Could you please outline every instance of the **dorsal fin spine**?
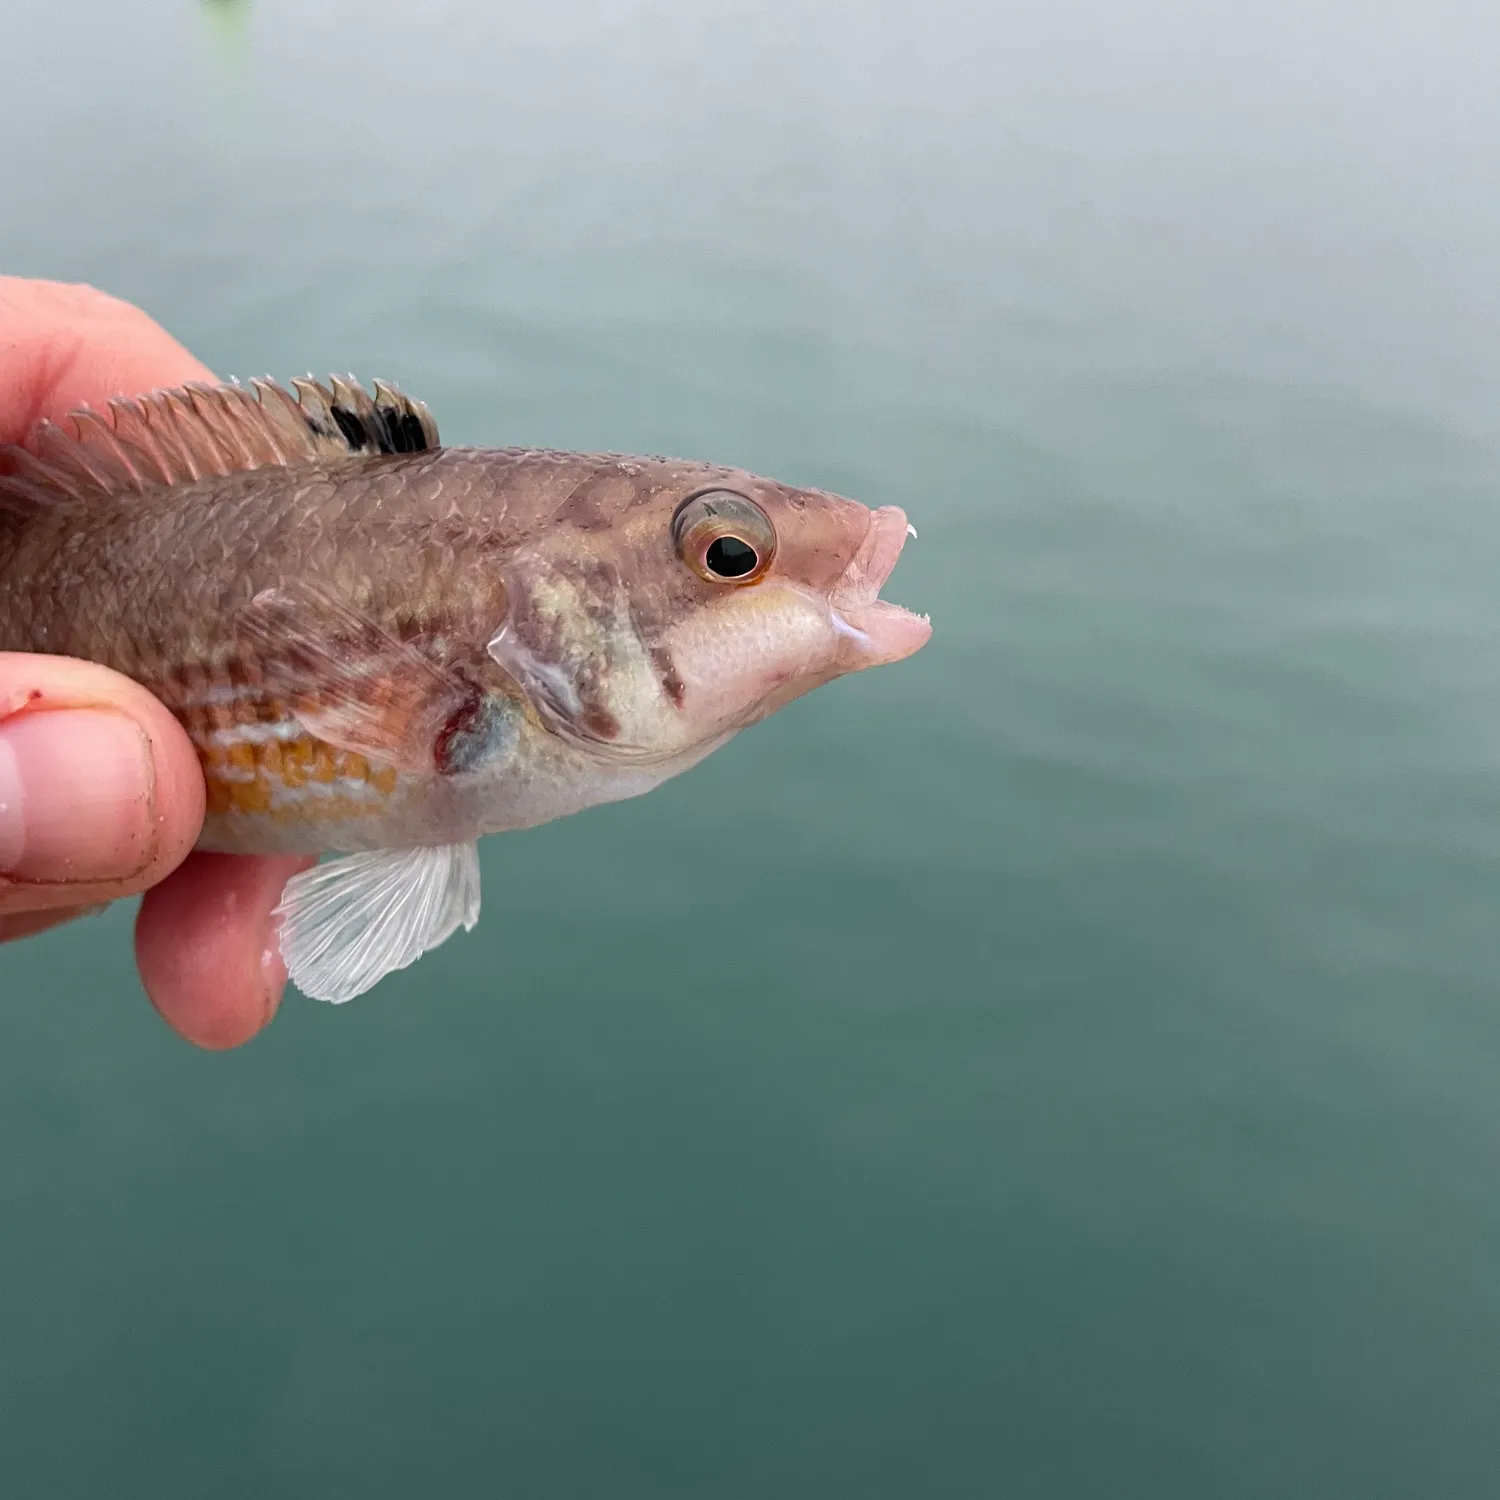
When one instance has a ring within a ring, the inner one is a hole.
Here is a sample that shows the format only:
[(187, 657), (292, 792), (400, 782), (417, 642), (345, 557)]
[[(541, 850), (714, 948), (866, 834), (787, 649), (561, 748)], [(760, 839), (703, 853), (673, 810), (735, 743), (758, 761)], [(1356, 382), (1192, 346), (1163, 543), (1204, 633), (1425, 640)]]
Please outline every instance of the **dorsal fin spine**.
[(118, 470), (111, 477), (136, 489), (143, 488), (147, 481), (116, 438), (113, 426), (103, 415), (91, 409), (84, 409), (74, 414), (72, 420), (79, 442), (91, 448), (106, 467)]
[[(231, 405), (225, 394), (214, 392), (211, 388), (190, 386), (173, 395), (184, 411), (197, 418), (194, 435), (207, 449), (210, 456), (233, 469), (257, 467), (254, 455), (237, 441)], [(217, 430), (214, 419), (221, 419)]]
[(57, 424), (46, 422), (38, 427), (35, 437), (49, 468), (55, 472), (68, 472), (70, 457), (82, 472), (79, 476), (86, 485), (105, 490), (116, 483), (116, 479), (103, 464), (102, 456), (93, 454), (77, 433), (76, 423), (72, 434)]
[[(163, 392), (159, 407), (137, 404), (150, 447), (164, 473), (190, 475), (194, 479), (203, 477), (204, 467), (194, 450), (196, 445), (180, 435), (178, 429), (185, 418), (195, 415), (181, 392)], [(217, 451), (211, 441), (204, 437), (198, 440), (210, 456), (217, 458)]]
[(33, 428), (26, 449), (0, 444), (0, 506), (24, 510), (56, 502), (82, 502), (257, 468), (430, 450), (439, 446), (438, 430), (425, 406), (383, 381), (373, 382), (374, 398), (352, 376), (331, 378), (326, 386), (309, 376), (291, 382), (295, 395), (268, 379), (218, 385), (196, 383), (135, 398), (114, 397), (102, 412), (87, 408), (71, 413), (63, 426), (44, 420)]
[(176, 403), (181, 400), (179, 392), (163, 392), (159, 420), (152, 421), (152, 406), (132, 403), (133, 410), (140, 414), (143, 427), (148, 435), (142, 450), (158, 467), (160, 474), (152, 476), (151, 483), (172, 483), (176, 474), (185, 474), (194, 479), (202, 477), (202, 468), (195, 460), (191, 444), (178, 434), (177, 425), (181, 420), (181, 412)]

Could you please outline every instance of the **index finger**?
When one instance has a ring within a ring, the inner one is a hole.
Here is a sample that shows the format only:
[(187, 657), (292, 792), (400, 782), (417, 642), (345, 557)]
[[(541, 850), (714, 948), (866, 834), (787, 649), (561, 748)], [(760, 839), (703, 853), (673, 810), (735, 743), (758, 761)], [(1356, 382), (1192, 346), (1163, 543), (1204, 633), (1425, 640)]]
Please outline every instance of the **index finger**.
[(103, 406), (109, 398), (192, 381), (215, 379), (210, 370), (139, 308), (86, 286), (0, 276), (0, 442), (21, 442), (37, 419), (59, 420), (80, 405)]

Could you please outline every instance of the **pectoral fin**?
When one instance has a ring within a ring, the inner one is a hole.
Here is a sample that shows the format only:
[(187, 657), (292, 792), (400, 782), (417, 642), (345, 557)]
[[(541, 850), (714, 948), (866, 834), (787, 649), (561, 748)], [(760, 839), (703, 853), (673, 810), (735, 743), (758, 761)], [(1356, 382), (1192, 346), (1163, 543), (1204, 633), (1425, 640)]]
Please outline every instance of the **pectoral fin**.
[(429, 773), (446, 769), (438, 760), (439, 750), (480, 712), (482, 694), (477, 687), (436, 663), (415, 644), (401, 640), (329, 590), (305, 582), (263, 592), (238, 616), (237, 627), (261, 666), (267, 690), (283, 698), (308, 732), (323, 741), (403, 770)]
[(460, 925), (470, 931), (478, 920), (480, 905), (480, 872), (475, 843), (354, 854), (324, 863), (291, 878), (278, 907), (281, 952), (291, 981), (308, 997), (340, 1004), (372, 988), (383, 976), (407, 966), (451, 936)]

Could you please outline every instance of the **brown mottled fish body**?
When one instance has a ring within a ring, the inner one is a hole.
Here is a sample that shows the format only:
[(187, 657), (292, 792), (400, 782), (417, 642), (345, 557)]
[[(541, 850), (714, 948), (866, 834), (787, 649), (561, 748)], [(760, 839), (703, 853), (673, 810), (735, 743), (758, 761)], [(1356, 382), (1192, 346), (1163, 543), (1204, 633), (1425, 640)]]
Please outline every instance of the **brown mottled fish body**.
[[(442, 448), (427, 410), (388, 386), (304, 382), (163, 392), (37, 430), (26, 448), (0, 451), (0, 649), (47, 652), (99, 661), (143, 683), (179, 717), (200, 754), (209, 795), (202, 847), (240, 853), (364, 851), (356, 876), (407, 852), (428, 880), (428, 904), (457, 912), (433, 917), (417, 951), (328, 979), (329, 955), (292, 971), (304, 989), (346, 999), (478, 914), (472, 840), (648, 790), (791, 698), (841, 673), (909, 654), (926, 640), (927, 624), (876, 597), (906, 534), (905, 516), (709, 464), (516, 449)], [(356, 940), (360, 927), (345, 909), (320, 917), (331, 952)], [(312, 895), (349, 894), (335, 863), (310, 874)], [(404, 920), (404, 910), (359, 913), (359, 923)]]
[[(147, 490), (124, 504), (55, 506), (23, 520), (0, 518), (0, 649), (37, 651), (96, 660), (140, 681), (179, 716), (199, 752), (208, 786), (209, 812), (201, 847), (242, 854), (388, 848), (398, 827), (401, 842), (438, 842), (547, 820), (541, 810), (465, 809), (437, 765), (395, 765), (308, 733), (297, 717), (333, 687), (314, 670), (298, 681), (295, 641), (244, 631), (240, 622), (259, 596), (314, 584), (398, 642), (414, 644), (441, 669), (522, 706), (517, 686), (486, 649), (508, 609), (504, 561), (546, 529), (561, 552), (597, 566), (589, 539), (656, 494), (716, 482), (742, 488), (751, 477), (707, 466), (526, 450), (451, 448), (291, 468), (268, 467)], [(403, 739), (402, 713), (414, 711), (396, 662), (390, 676), (372, 675), (367, 689), (387, 731)], [(360, 651), (359, 627), (342, 620), (341, 648)]]

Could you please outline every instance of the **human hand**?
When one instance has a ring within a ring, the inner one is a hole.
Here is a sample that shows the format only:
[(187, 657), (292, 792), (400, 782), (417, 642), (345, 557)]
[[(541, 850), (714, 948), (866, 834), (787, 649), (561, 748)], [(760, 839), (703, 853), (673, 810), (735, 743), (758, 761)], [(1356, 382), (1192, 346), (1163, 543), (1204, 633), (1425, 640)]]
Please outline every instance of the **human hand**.
[[(286, 981), (271, 916), (287, 879), (312, 860), (189, 854), (204, 818), (204, 788), (195, 750), (174, 717), (139, 685), (98, 665), (42, 655), (0, 653), (0, 942), (28, 936), (110, 901), (146, 891), (134, 932), (136, 956), (144, 986), (158, 1012), (181, 1035), (202, 1047), (227, 1048), (246, 1042), (273, 1017)], [(102, 407), (109, 397), (215, 377), (141, 310), (89, 288), (0, 276), (0, 442), (19, 442), (38, 418), (58, 419), (83, 404)]]

